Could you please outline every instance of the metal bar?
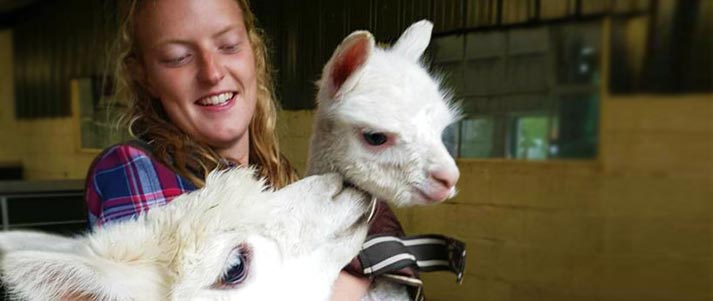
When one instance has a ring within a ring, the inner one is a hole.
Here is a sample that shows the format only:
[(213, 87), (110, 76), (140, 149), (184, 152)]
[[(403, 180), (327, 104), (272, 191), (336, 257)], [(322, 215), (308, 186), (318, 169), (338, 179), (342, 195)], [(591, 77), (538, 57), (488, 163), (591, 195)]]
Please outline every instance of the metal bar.
[(31, 198), (52, 197), (56, 197), (79, 196), (83, 196), (84, 192), (69, 192), (65, 193), (34, 193), (10, 194), (0, 195), (1, 198), (12, 198), (16, 199), (27, 198)]
[(0, 209), (2, 216), (2, 220), (3, 230), (5, 231), (9, 230), (9, 216), (7, 202), (7, 197), (0, 197)]
[(84, 224), (88, 222), (85, 220), (69, 220), (67, 221), (43, 222), (31, 223), (12, 224), (11, 227), (14, 228), (32, 227), (41, 226), (59, 225), (72, 224)]

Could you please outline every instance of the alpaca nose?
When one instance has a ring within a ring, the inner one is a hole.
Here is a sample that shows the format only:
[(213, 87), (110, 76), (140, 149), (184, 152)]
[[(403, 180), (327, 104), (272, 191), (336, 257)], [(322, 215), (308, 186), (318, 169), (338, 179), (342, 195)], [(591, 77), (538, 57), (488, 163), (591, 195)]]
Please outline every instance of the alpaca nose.
[(458, 168), (440, 168), (442, 169), (435, 170), (430, 173), (430, 177), (437, 182), (449, 189), (455, 186), (459, 178), (460, 174)]

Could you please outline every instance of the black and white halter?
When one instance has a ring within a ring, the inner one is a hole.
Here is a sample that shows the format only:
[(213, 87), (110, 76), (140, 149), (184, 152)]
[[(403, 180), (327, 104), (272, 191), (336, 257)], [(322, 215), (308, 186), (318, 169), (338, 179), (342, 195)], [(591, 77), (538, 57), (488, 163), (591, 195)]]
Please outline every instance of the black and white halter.
[[(454, 238), (438, 234), (419, 235), (399, 237), (388, 235), (370, 235), (362, 245), (358, 258), (362, 265), (362, 273), (368, 276), (381, 277), (387, 280), (407, 285), (411, 294), (415, 301), (424, 301), (423, 282), (417, 278), (400, 275), (394, 272), (410, 267), (420, 272), (448, 271), (455, 274), (457, 282), (461, 284), (464, 275), (466, 259), (466, 247), (465, 243)], [(369, 223), (373, 219), (376, 209), (376, 198), (372, 196), (371, 205), (371, 211), (368, 219)]]

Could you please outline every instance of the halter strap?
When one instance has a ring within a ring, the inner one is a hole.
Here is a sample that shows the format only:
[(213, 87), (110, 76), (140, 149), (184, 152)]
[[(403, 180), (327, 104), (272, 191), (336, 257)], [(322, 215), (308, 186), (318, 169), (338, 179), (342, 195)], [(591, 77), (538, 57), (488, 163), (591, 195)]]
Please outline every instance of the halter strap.
[(466, 245), (461, 241), (447, 236), (435, 234), (427, 234), (403, 237), (399, 237), (384, 235), (377, 235), (369, 237), (363, 245), (358, 257), (362, 265), (362, 270), (365, 275), (378, 276), (409, 286), (416, 290), (411, 292), (415, 300), (423, 300), (422, 288), (423, 284), (421, 280), (392, 273), (404, 268), (411, 266), (423, 272), (444, 271), (449, 271), (455, 274), (458, 284), (462, 283), (466, 260)]
[(363, 274), (377, 276), (409, 266), (415, 266), (422, 272), (443, 271), (449, 271), (455, 274), (458, 282), (462, 282), (465, 266), (466, 252), (465, 243), (456, 239), (442, 235), (434, 234), (401, 237), (378, 235), (369, 237), (363, 245), (358, 257), (362, 264)]

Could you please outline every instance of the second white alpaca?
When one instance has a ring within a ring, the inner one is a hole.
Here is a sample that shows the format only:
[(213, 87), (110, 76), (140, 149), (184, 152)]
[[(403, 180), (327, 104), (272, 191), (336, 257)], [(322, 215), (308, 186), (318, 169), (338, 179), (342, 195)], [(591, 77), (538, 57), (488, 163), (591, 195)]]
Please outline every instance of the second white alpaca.
[[(378, 48), (372, 34), (366, 31), (357, 31), (347, 36), (337, 48), (324, 68), (319, 84), (318, 105), (310, 148), (308, 174), (319, 174), (327, 172), (336, 172), (343, 175), (347, 181), (374, 196), (397, 206), (405, 206), (434, 204), (454, 196), (456, 192), (455, 185), (459, 177), (459, 170), (442, 141), (442, 134), (446, 127), (456, 121), (459, 111), (442, 90), (437, 79), (430, 75), (420, 60), (430, 41), (433, 26), (431, 22), (424, 20), (410, 25), (391, 48)], [(404, 287), (377, 278), (364, 300), (408, 300)]]
[(427, 72), (420, 60), (431, 39), (432, 23), (424, 20), (411, 25), (391, 48), (383, 49), (375, 46), (374, 38), (368, 31), (357, 31), (348, 36), (338, 47), (325, 67), (319, 84), (318, 103), (308, 165), (308, 174), (319, 174), (327, 172), (338, 172), (355, 185), (379, 198), (399, 206), (433, 204), (454, 196), (459, 173), (457, 166), (441, 140), (445, 128), (456, 120), (458, 111), (439, 86), (439, 82)]

